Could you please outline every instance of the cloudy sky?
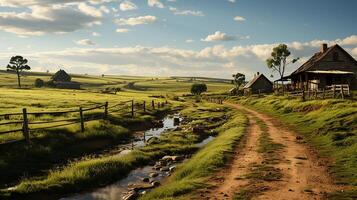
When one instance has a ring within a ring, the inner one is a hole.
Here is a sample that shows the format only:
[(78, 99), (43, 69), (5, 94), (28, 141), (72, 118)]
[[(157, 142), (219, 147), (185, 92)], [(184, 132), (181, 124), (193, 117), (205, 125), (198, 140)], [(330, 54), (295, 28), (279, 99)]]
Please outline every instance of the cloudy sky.
[[(205, 76), (229, 78), (232, 73), (241, 72), (250, 77), (258, 71), (270, 75), (265, 62), (273, 47), (283, 42), (288, 45), (294, 57), (300, 57), (300, 64), (310, 57), (324, 42), (330, 45), (338, 43), (357, 59), (357, 51), (356, 0), (301, 0), (297, 1), (275, 0), (0, 0), (0, 68), (4, 69), (11, 56), (19, 54), (28, 58), (34, 71), (55, 71), (62, 68), (72, 73), (141, 75), (160, 76), (180, 75), (187, 76)], [(288, 66), (288, 73), (298, 66)]]

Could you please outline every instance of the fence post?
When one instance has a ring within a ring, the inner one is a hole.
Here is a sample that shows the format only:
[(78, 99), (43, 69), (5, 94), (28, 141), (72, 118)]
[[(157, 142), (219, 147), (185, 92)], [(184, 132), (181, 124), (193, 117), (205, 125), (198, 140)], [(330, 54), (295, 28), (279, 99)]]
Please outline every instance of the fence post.
[(146, 132), (144, 130), (144, 133), (143, 138), (145, 144), (146, 142)]
[(322, 99), (325, 99), (325, 89), (323, 87), (323, 90)]
[(108, 102), (105, 102), (104, 113), (104, 119), (107, 119), (108, 113)]
[(168, 104), (167, 98), (165, 101), (165, 104)]
[(146, 112), (146, 101), (144, 101), (143, 104), (143, 111)]
[(25, 108), (23, 108), (23, 128), (22, 126), (23, 135), (27, 143), (30, 143), (29, 130), (28, 124), (27, 109)]
[(341, 98), (344, 99), (344, 95), (343, 86), (341, 86)]
[(303, 88), (302, 93), (302, 101), (305, 101), (305, 90)]
[(160, 102), (158, 102), (157, 105), (158, 108), (160, 108)]
[(335, 98), (335, 85), (333, 85), (333, 98)]
[(153, 99), (152, 102), (152, 109), (155, 110), (155, 103)]
[(131, 103), (132, 103), (131, 106), (131, 116), (134, 117), (134, 100), (132, 100)]
[(260, 93), (261, 93), (259, 88), (258, 90), (258, 95), (259, 99), (261, 95)]
[(79, 108), (80, 118), (81, 128), (81, 132), (84, 132), (85, 131), (84, 122), (83, 111), (82, 107)]

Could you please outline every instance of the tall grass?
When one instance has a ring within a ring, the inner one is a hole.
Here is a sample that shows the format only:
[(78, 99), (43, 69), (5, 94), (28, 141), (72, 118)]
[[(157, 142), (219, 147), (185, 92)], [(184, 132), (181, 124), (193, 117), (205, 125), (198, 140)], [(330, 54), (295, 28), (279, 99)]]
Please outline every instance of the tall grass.
[(243, 136), (247, 124), (247, 120), (241, 113), (237, 113), (235, 117), (216, 131), (220, 133), (214, 140), (209, 143), (188, 161), (180, 166), (179, 166), (177, 170), (164, 185), (143, 196), (141, 199), (145, 200), (154, 199), (175, 199), (183, 195), (194, 195), (189, 193), (206, 186), (210, 183), (206, 181), (215, 173), (212, 173), (224, 166), (228, 162), (237, 143)]

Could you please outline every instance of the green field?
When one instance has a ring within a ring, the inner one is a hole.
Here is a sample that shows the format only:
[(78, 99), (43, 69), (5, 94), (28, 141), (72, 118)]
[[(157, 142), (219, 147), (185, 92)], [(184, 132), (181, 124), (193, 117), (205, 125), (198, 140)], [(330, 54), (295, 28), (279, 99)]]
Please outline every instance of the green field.
[[(72, 81), (81, 82), (81, 90), (76, 90), (49, 88), (34, 88), (34, 81), (38, 78), (48, 81), (52, 75), (45, 73), (27, 73), (21, 78), (23, 89), (17, 89), (16, 75), (1, 71), (0, 76), (0, 115), (11, 113), (21, 113), (23, 107), (29, 112), (46, 112), (74, 110), (79, 110), (79, 107), (88, 108), (108, 102), (110, 106), (120, 102), (131, 100), (137, 103), (141, 104), (145, 101), (149, 110), (151, 101), (160, 102), (168, 101), (169, 105), (159, 109), (145, 111), (138, 109), (132, 119), (130, 107), (118, 112), (109, 110), (109, 116), (107, 120), (98, 120), (85, 123), (85, 132), (81, 133), (79, 124), (31, 132), (31, 145), (26, 145), (21, 132), (0, 135), (1, 148), (0, 163), (1, 179), (0, 184), (2, 189), (16, 185), (17, 189), (14, 194), (26, 195), (36, 193), (40, 191), (57, 193), (66, 192), (73, 192), (116, 180), (124, 176), (131, 170), (152, 160), (172, 152), (182, 152), (193, 151), (196, 149), (190, 143), (201, 140), (195, 137), (187, 138), (178, 133), (164, 140), (162, 144), (151, 145), (142, 150), (136, 151), (125, 157), (119, 158), (104, 155), (97, 158), (91, 158), (92, 154), (107, 149), (130, 138), (133, 131), (147, 128), (154, 121), (169, 112), (172, 108), (183, 105), (187, 108), (183, 112), (189, 116), (198, 109), (193, 102), (195, 98), (181, 96), (189, 94), (191, 85), (196, 82), (203, 82), (207, 84), (209, 94), (225, 93), (233, 86), (226, 81), (218, 80), (212, 80), (208, 78), (193, 80), (187, 78), (111, 76), (72, 75)], [(29, 115), (29, 122), (60, 120), (79, 117), (78, 111), (60, 116), (46, 115), (35, 116)], [(101, 92), (108, 87), (120, 87), (121, 91), (116, 94), (108, 94)], [(198, 116), (195, 123), (204, 122), (204, 118), (214, 116), (208, 110)], [(16, 125), (0, 126), (0, 132), (21, 128), (21, 124)], [(1, 123), (21, 120), (23, 116), (19, 115), (6, 119), (2, 118)], [(84, 114), (89, 116), (103, 113), (103, 107)], [(6, 197), (11, 194), (4, 190), (0, 193)], [(88, 176), (94, 169), (97, 176)], [(30, 128), (35, 128), (39, 125), (30, 125)], [(128, 87), (129, 83), (133, 83), (134, 86)], [(190, 144), (182, 147), (181, 143)], [(115, 170), (121, 172), (112, 174)], [(206, 105), (207, 110), (211, 105)], [(67, 148), (64, 152), (63, 147)]]

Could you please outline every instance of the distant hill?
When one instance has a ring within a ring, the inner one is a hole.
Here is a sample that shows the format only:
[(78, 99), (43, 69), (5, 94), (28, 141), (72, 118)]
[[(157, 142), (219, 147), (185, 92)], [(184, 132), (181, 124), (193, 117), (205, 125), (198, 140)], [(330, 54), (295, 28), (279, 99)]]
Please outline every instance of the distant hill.
[(218, 78), (204, 77), (192, 77), (176, 76), (171, 76), (170, 78), (174, 79), (189, 80), (201, 81), (214, 82), (231, 83), (231, 80), (229, 79)]

